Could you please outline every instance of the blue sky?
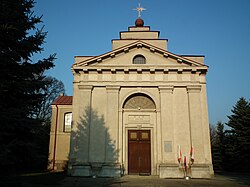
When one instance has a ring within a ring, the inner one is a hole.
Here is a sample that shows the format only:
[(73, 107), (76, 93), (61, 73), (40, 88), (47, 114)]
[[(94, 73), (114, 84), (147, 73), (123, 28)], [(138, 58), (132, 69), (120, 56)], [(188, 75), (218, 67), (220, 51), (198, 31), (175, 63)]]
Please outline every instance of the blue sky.
[[(168, 50), (176, 54), (198, 54), (205, 55), (205, 63), (210, 67), (207, 76), (207, 89), (210, 123), (215, 125), (217, 121), (227, 122), (227, 115), (230, 115), (232, 108), (240, 97), (244, 97), (249, 100), (250, 98), (250, 87), (249, 83), (250, 77), (250, 61), (249, 57), (250, 51), (250, 0), (141, 0), (141, 6), (148, 9), (141, 14), (145, 24), (151, 27), (151, 30), (158, 30), (162, 33), (159, 37), (169, 39)], [(72, 95), (73, 91), (72, 87), (73, 77), (70, 68), (74, 61), (74, 56), (81, 55), (98, 55), (111, 50), (111, 39), (115, 39), (119, 38), (119, 31), (127, 30), (128, 26), (134, 25), (137, 13), (131, 9), (137, 8), (138, 0), (37, 0), (34, 10), (36, 15), (43, 15), (43, 23), (48, 34), (44, 46), (44, 52), (33, 57), (34, 60), (46, 57), (50, 54), (57, 53), (56, 67), (46, 73), (63, 81), (66, 88), (67, 95)]]

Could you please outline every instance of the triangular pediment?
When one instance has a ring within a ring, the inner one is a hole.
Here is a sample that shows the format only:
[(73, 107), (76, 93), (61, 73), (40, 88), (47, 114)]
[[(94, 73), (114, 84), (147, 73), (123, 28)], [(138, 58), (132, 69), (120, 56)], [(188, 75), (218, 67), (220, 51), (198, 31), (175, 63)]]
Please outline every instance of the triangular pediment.
[(81, 60), (72, 65), (73, 69), (76, 68), (85, 67), (85, 68), (89, 66), (91, 67), (96, 66), (125, 66), (132, 65), (131, 60), (136, 54), (141, 54), (145, 55), (148, 60), (149, 63), (141, 65), (144, 66), (161, 66), (196, 67), (207, 67), (207, 66), (200, 62), (178, 55), (175, 54), (163, 49), (157, 47), (140, 40), (137, 41), (132, 43), (111, 51), (98, 56)]

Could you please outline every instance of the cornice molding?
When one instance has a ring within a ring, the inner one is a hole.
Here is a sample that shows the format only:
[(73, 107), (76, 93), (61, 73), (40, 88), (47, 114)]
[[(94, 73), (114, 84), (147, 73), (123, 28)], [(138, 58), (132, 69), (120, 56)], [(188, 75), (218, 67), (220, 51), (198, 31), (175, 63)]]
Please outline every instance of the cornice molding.
[(187, 93), (200, 93), (201, 89), (201, 85), (188, 85), (187, 88)]
[(173, 93), (174, 87), (173, 85), (160, 85), (158, 88), (160, 93)]
[(92, 91), (93, 87), (92, 85), (78, 85), (79, 90), (84, 91)]
[(119, 92), (120, 88), (120, 86), (114, 85), (107, 85), (106, 88), (107, 92)]
[(172, 67), (166, 67), (162, 66), (158, 67), (146, 66), (135, 67), (119, 66), (113, 67), (115, 66), (111, 66), (99, 67), (101, 66), (95, 67), (88, 67), (88, 69), (85, 65), (85, 67), (76, 67), (75, 66), (74, 71), (78, 73), (81, 72), (87, 73), (96, 71), (96, 72), (100, 73), (109, 71), (113, 73), (120, 72), (126, 72), (126, 73), (131, 71), (132, 72), (160, 72), (160, 71), (168, 73), (168, 72), (187, 73), (192, 73), (199, 72), (202, 74), (206, 74), (208, 68), (204, 66), (202, 67), (176, 67), (178, 66)]

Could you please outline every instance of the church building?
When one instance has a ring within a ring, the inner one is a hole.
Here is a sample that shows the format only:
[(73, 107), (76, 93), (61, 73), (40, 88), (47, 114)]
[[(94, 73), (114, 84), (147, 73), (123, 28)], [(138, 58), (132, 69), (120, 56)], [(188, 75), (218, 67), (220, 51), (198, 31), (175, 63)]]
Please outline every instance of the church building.
[(120, 39), (112, 39), (112, 50), (97, 56), (76, 56), (75, 61), (71, 68), (74, 76), (73, 87), (73, 96), (61, 96), (53, 102), (52, 107), (53, 112), (50, 139), (50, 168), (56, 170), (67, 169), (69, 175), (76, 176), (117, 177), (125, 175), (157, 175), (161, 178), (182, 178), (187, 175), (193, 178), (210, 178), (213, 174), (210, 141), (206, 87), (206, 74), (208, 70), (208, 66), (204, 64), (204, 55), (178, 55), (168, 51), (168, 40), (159, 38), (160, 32), (151, 30), (149, 26), (144, 26), (144, 21), (139, 17), (136, 21), (134, 26), (130, 26), (127, 31), (120, 32)]

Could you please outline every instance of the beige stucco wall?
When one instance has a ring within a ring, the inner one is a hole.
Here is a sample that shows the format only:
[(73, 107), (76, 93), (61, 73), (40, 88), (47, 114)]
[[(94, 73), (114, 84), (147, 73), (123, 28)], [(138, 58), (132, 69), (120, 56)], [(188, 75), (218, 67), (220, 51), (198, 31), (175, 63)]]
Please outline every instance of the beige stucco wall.
[[(124, 66), (132, 67), (135, 66), (139, 66), (139, 65), (133, 64), (131, 63), (134, 57), (139, 54), (143, 54), (143, 55), (146, 59), (146, 64), (142, 66), (140, 65), (140, 67), (155, 66), (159, 65), (166, 66), (177, 66), (176, 61), (170, 58), (163, 58), (161, 54), (155, 53), (152, 52), (144, 48), (138, 48), (128, 51), (130, 52), (125, 55), (123, 54), (116, 55), (116, 57), (101, 61), (103, 62), (99, 64), (95, 64), (95, 66), (111, 66), (115, 67)], [(187, 65), (183, 64), (178, 64), (178, 66), (183, 67), (188, 67)]]
[[(54, 169), (56, 170), (60, 170), (65, 169), (65, 165), (68, 161), (69, 157), (70, 137), (70, 132), (64, 132), (64, 114), (72, 112), (72, 106), (70, 105), (52, 105), (52, 110), (51, 127), (50, 134), (49, 155), (49, 164), (48, 168), (53, 170), (53, 160), (55, 155), (55, 162)], [(58, 114), (57, 112), (58, 109)], [(56, 134), (55, 132), (56, 129)]]
[[(129, 129), (136, 129), (141, 128), (151, 130), (152, 136), (151, 151), (152, 149), (152, 174), (159, 175), (158, 165), (164, 163), (172, 163), (177, 164), (177, 146), (181, 145), (183, 155), (189, 156), (191, 144), (195, 147), (195, 163), (204, 164), (211, 164), (209, 137), (207, 112), (206, 103), (206, 98), (204, 98), (204, 87), (204, 75), (197, 73), (188, 72), (183, 73), (177, 72), (166, 73), (163, 71), (156, 72), (152, 71), (138, 72), (131, 71), (125, 72), (108, 71), (102, 72), (93, 71), (89, 72), (83, 72), (76, 76), (75, 82), (76, 88), (74, 97), (78, 98), (82, 88), (88, 95), (86, 99), (86, 94), (82, 95), (81, 104), (74, 104), (73, 111), (77, 111), (81, 110), (82, 106), (90, 106), (97, 113), (99, 117), (102, 116), (104, 121), (103, 128), (93, 125), (90, 129), (90, 138), (87, 146), (89, 151), (89, 155), (85, 155), (84, 162), (106, 162), (110, 156), (107, 144), (107, 135), (112, 143), (113, 148), (118, 151), (115, 156), (115, 162), (124, 164), (126, 175), (128, 162), (127, 157), (127, 133)], [(126, 98), (135, 93), (143, 93), (151, 97), (154, 101), (156, 105), (156, 111), (150, 113), (137, 111), (138, 112), (126, 112), (121, 109)], [(138, 124), (128, 123), (128, 115), (150, 115), (150, 123)], [(173, 151), (169, 152), (164, 151), (166, 143), (170, 143)], [(84, 155), (75, 156), (80, 163)], [(75, 122), (77, 117), (73, 117)]]
[(146, 32), (135, 31), (131, 32), (122, 32), (120, 33), (121, 37), (121, 39), (138, 39), (136, 40), (141, 39), (158, 39), (159, 33), (156, 31)]
[[(125, 40), (112, 40), (112, 50), (114, 50), (127, 45), (135, 42), (139, 40), (137, 39), (129, 39)], [(167, 50), (167, 40), (148, 40), (144, 39), (143, 41), (144, 41), (149, 44), (165, 50)]]

